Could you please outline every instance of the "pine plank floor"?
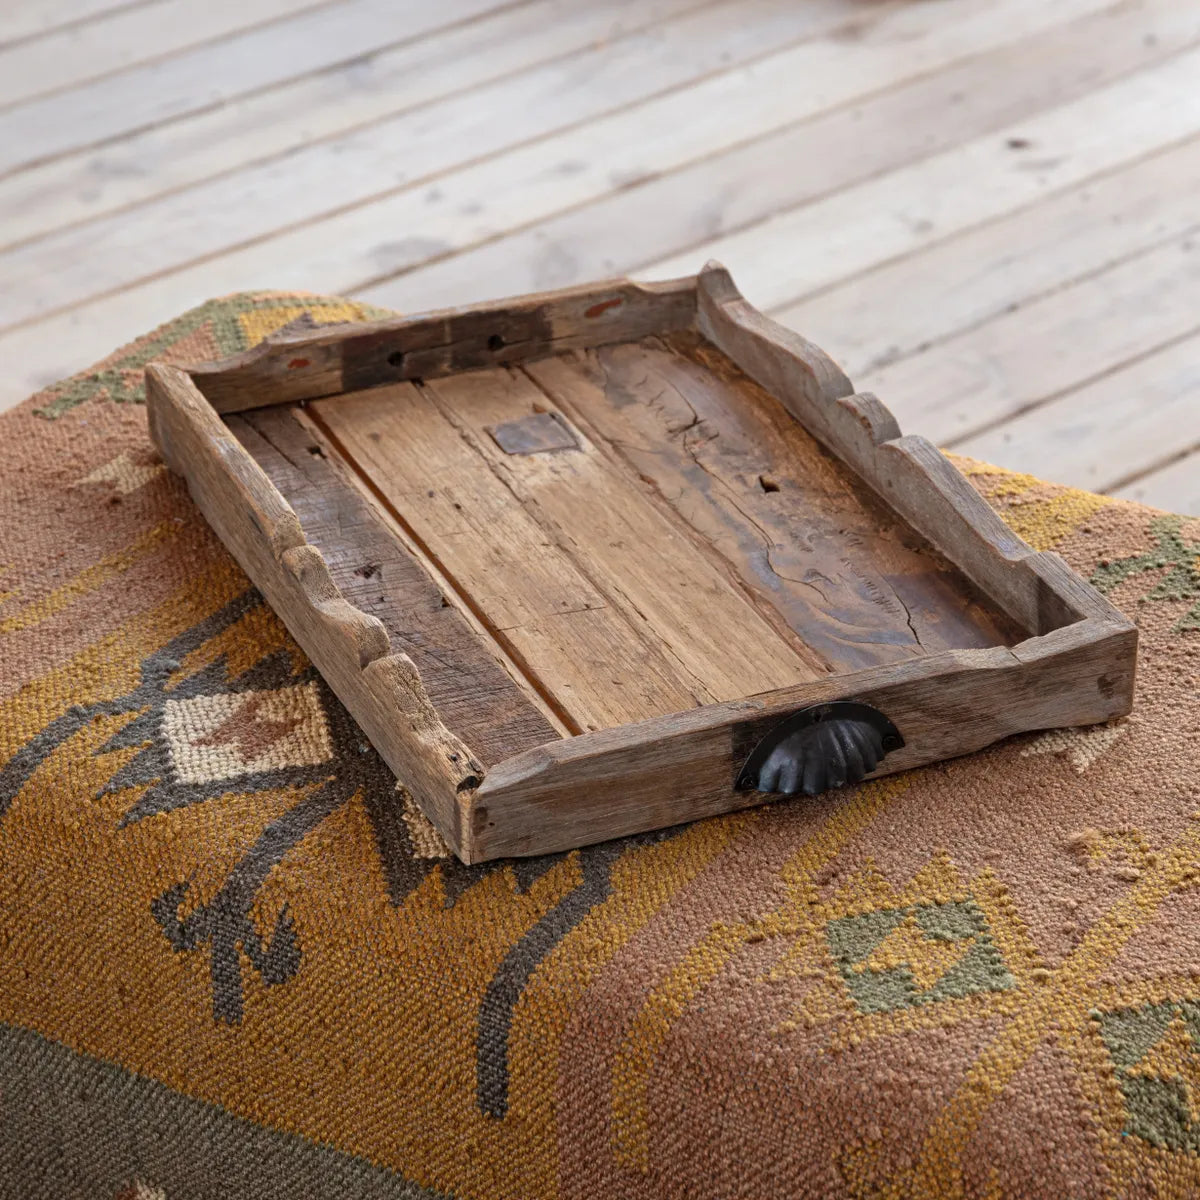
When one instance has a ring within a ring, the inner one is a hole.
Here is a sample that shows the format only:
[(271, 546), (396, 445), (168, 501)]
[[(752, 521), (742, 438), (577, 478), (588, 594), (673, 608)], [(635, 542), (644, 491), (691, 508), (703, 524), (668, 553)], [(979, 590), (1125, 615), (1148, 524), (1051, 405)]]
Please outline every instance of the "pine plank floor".
[(257, 287), (344, 293), (409, 312), (625, 273), (648, 279), (692, 272), (711, 256), (725, 261), (751, 301), (818, 343), (894, 410), (902, 426), (960, 452), (1053, 479), (1200, 515), (1200, 4), (1173, 0), (485, 0), (6, 0), (0, 7), (0, 409), (85, 366), (148, 328), (212, 296)]

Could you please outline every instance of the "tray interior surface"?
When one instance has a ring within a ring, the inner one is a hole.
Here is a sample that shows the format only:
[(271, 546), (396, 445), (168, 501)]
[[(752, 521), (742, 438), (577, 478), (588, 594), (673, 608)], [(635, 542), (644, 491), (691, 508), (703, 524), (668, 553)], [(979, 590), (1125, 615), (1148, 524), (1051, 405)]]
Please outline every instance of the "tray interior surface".
[(693, 333), (679, 333), (423, 381), (413, 381), (225, 418), (291, 505), (349, 601), (384, 621), (395, 645), (411, 655), (445, 723), (489, 764), (550, 740), (952, 649), (1013, 645), (1029, 635), (990, 603), (729, 359)]

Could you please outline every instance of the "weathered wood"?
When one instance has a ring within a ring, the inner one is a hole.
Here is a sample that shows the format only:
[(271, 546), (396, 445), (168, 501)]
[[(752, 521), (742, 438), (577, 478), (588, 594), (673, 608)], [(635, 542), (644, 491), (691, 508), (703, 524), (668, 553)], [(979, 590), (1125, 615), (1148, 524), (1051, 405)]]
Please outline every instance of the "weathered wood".
[[(917, 252), (957, 232), (1012, 214), (1055, 190), (1065, 189), (1192, 136), (1200, 129), (1200, 90), (1188, 90), (1200, 67), (1200, 48), (1193, 44), (1150, 70), (1132, 72), (1067, 104), (1051, 108), (929, 157), (918, 156), (905, 166), (774, 216), (768, 220), (705, 242), (704, 253), (737, 263), (740, 282), (761, 308), (774, 310), (893, 259)], [(695, 263), (695, 250), (639, 265), (639, 276), (671, 278)], [(1021, 169), (1010, 142), (1035, 150), (1071, 144), (1072, 153), (1030, 156), (1031, 169)]]
[[(1183, 447), (1200, 444), (1200, 337), (1199, 333), (1175, 342), (1073, 389), (980, 434), (956, 442), (955, 452), (988, 462), (1017, 462), (1032, 475), (1102, 493), (1118, 489), (1161, 464), (1165, 458)], [(1196, 177), (1200, 178), (1200, 142), (1196, 144)], [(1186, 489), (1164, 496), (1188, 497)], [(1176, 500), (1175, 511), (1192, 511)]]
[[(70, 27), (43, 34), (14, 47), (0, 47), (0, 107), (24, 101), (43, 94), (81, 86), (95, 78), (125, 70), (145, 62), (165, 58), (200, 43), (210, 43), (319, 5), (323, 0), (302, 0), (299, 4), (285, 0), (209, 0), (202, 6), (187, 0), (160, 0), (153, 4), (129, 6)], [(5, 9), (15, 1), (6, 0)]]
[(981, 326), (949, 339), (929, 352), (883, 367), (871, 375), (871, 385), (903, 397), (920, 425), (941, 443), (956, 448), (960, 441), (1055, 396), (1082, 380), (1091, 380), (1196, 333), (1200, 303), (1200, 257), (1194, 249), (1200, 223), (1179, 237), (993, 318)]
[[(880, 12), (874, 36), (835, 48), (836, 79), (825, 77), (826, 62), (793, 61), (795, 78), (805, 78), (805, 88), (775, 87), (774, 105), (753, 137), (725, 147), (721, 127), (701, 158), (533, 222), (524, 218), (513, 232), (411, 269), (353, 294), (378, 304), (404, 306), (415, 296), (433, 307), (478, 294), (517, 293), (618, 272), (653, 276), (646, 266), (678, 254), (679, 272), (706, 258), (706, 244), (723, 232), (750, 228), (798, 206), (815, 204), (830, 214), (831, 229), (813, 235), (800, 261), (821, 253), (838, 213), (838, 192), (919, 164), (930, 156), (1074, 99), (1134, 71), (1148, 69), (1200, 37), (1200, 13), (1174, 0), (1153, 0), (1114, 9), (1108, 0), (1072, 0), (1015, 14), (1002, 3), (989, 6), (990, 29), (978, 18), (957, 24), (967, 7)], [(998, 310), (1020, 292), (1006, 285), (1009, 262), (967, 250), (943, 257), (941, 242), (906, 260), (916, 302), (900, 287), (880, 294), (855, 277), (830, 319), (816, 298), (799, 320), (786, 313), (778, 319), (830, 351), (854, 376), (862, 361), (845, 353), (857, 344), (860, 322), (887, 347), (893, 321), (902, 340), (911, 327), (951, 320), (977, 307), (978, 297), (999, 296)], [(1105, 216), (1088, 211), (1062, 239), (1074, 246), (1047, 245), (1039, 255), (1044, 274), (1064, 281), (1088, 270), (1087, 250), (1080, 256), (1075, 246), (1090, 235), (1094, 246), (1120, 241), (1122, 231), (1107, 229)], [(934, 41), (920, 56), (886, 53), (889, 21), (923, 13)], [(1181, 163), (1161, 186), (1170, 207), (1185, 208), (1191, 193), (1177, 182), (1192, 177)], [(1019, 153), (1000, 147), (1012, 163), (1027, 167), (1044, 157), (1044, 147), (1032, 146)], [(790, 270), (769, 278), (772, 293), (796, 282)], [(976, 186), (976, 173), (964, 168), (957, 186), (968, 193)], [(942, 197), (936, 189), (912, 189), (920, 204)], [(848, 83), (859, 94), (827, 108)], [(854, 320), (839, 321), (836, 314), (853, 299)], [(1144, 160), (1140, 146), (1128, 175), (1138, 176)], [(788, 169), (795, 163), (820, 163), (820, 171)], [(1004, 248), (1020, 248), (1020, 238), (1010, 230)], [(692, 119), (706, 115), (698, 98)], [(753, 87), (771, 89), (756, 73)], [(1012, 225), (1037, 216), (1026, 210)], [(855, 249), (874, 244), (868, 234)]]
[[(782, 325), (799, 330), (833, 354), (858, 384), (876, 387), (870, 373), (971, 330), (1005, 313), (1181, 234), (1196, 223), (1197, 212), (1190, 193), (1177, 180), (1200, 178), (1200, 140), (1194, 137), (1129, 162), (1116, 170), (1074, 185), (1001, 218), (967, 228), (912, 255), (893, 259), (770, 314)], [(1093, 45), (1112, 39), (1112, 10), (1097, 22)], [(1024, 166), (1038, 159), (1037, 146), (1008, 150), (1015, 165)], [(1057, 345), (1062, 334), (1052, 329), (1042, 338), (1030, 330), (1029, 347)], [(889, 389), (880, 389), (904, 426), (908, 410)], [(1043, 459), (1013, 459), (1021, 470), (1037, 473)], [(1190, 12), (1191, 38), (1200, 33), (1200, 11)], [(1138, 22), (1143, 15), (1131, 9), (1124, 14)], [(1010, 75), (1010, 87), (1020, 87), (1017, 77)], [(937, 440), (922, 421), (923, 433)], [(1025, 450), (1024, 440), (1011, 449)], [(1173, 4), (1180, 17), (1187, 11)]]
[[(704, 708), (627, 728), (586, 735), (523, 754), (499, 766), (471, 798), (469, 861), (546, 852), (697, 819), (765, 802), (763, 794), (732, 790), (744, 755), (736, 752), (803, 707), (851, 697), (883, 711), (899, 728), (906, 745), (883, 759), (875, 778), (974, 751), (1012, 734), (1035, 729), (1100, 722), (1127, 713), (1132, 702), (1136, 629), (1089, 619), (1010, 648), (953, 651), (805, 684), (771, 695)], [(795, 800), (832, 809), (843, 801), (836, 791), (815, 800)]]
[(430, 378), (480, 368), (523, 361), (574, 347), (591, 346), (689, 326), (695, 311), (695, 284), (691, 278), (666, 283), (642, 285), (620, 280), (536, 295), (507, 304), (487, 303), (429, 314), (277, 337), (222, 363), (192, 367), (190, 373), (197, 386), (217, 411), (226, 413), (356, 391), (406, 380)]
[(295, 408), (280, 406), (228, 418), (226, 423), (297, 515), (307, 541), (322, 553), (336, 587), (350, 604), (382, 622), (393, 648), (410, 656), (430, 698), (447, 727), (469, 745), (485, 769), (518, 751), (556, 739), (558, 732), (524, 688), (507, 673), (419, 561), (402, 544), (383, 516), (352, 482), (352, 473), (337, 460), (336, 452), (302, 424)]
[[(422, 36), (391, 42), (387, 23), (375, 22), (378, 36), (389, 40), (370, 51), (370, 87), (363, 87), (363, 61), (360, 57), (332, 58), (325, 69), (227, 99), (226, 103), (147, 130), (117, 136), (98, 154), (77, 151), (6, 180), (6, 234), (15, 242), (154, 199), (225, 174), (225, 190), (174, 201), (197, 214), (202, 206), (220, 204), (226, 221), (243, 205), (235, 188), (253, 189), (272, 173), (298, 189), (317, 175), (297, 170), (297, 154), (325, 160), (324, 193), (337, 201), (344, 174), (328, 171), (328, 158), (344, 159), (352, 147), (382, 173), (389, 171), (388, 155), (407, 156), (428, 171), (442, 169), (493, 145), (499, 128), (518, 140), (539, 135), (542, 121), (574, 120), (572, 113), (543, 113), (529, 103), (530, 93), (546, 94), (571, 77), (569, 57), (609, 35), (618, 19), (628, 48), (644, 43), (648, 71), (664, 56), (662, 42), (635, 36), (697, 6), (702, 0), (657, 0), (649, 9), (642, 0), (608, 0), (603, 9), (577, 5), (564, 10), (558, 0), (532, 0), (515, 8), (506, 5), (465, 23), (452, 7), (442, 11), (453, 23)], [(42, 9), (52, 3), (82, 6), (85, 0), (21, 0)], [(586, 95), (601, 83), (591, 74), (576, 85)], [(97, 161), (105, 166), (105, 187), (94, 187)], [(0, 39), (13, 2), (0, 6)], [(604, 57), (626, 62), (614, 45)], [(287, 167), (281, 174), (278, 156), (287, 153)], [(329, 143), (352, 129), (356, 136)]]
[(486, 628), (541, 691), (572, 732), (603, 728), (693, 707), (715, 698), (670, 656), (650, 622), (613, 607), (601, 587), (535, 519), (425, 393), (408, 383), (315, 402), (309, 410), (342, 450), (372, 482), (402, 524), (474, 608)]
[[(514, 456), (503, 453), (489, 437), (489, 429), (534, 413), (552, 403), (546, 393), (523, 373), (494, 369), (428, 382), (427, 392), (544, 531), (593, 580), (608, 604), (635, 623), (645, 623), (689, 680), (708, 697), (718, 701), (761, 692), (825, 674), (830, 669), (784, 628), (785, 638), (759, 614), (724, 563), (719, 567), (700, 554), (673, 510), (656, 507), (638, 479), (582, 434), (577, 434), (578, 448), (573, 452)], [(393, 436), (406, 437), (406, 430), (398, 425)]]
[(692, 335), (678, 335), (665, 342), (616, 346), (529, 363), (528, 374), (595, 437), (603, 438), (737, 574), (740, 579), (837, 671), (851, 671), (941, 650), (1006, 644), (1022, 636), (1001, 613), (990, 610), (962, 576), (893, 515), (846, 466), (824, 451), (781, 404), (742, 374), (730, 360)]
[(461, 844), (461, 810), (483, 778), (483, 770), (465, 744), (445, 727), (426, 693), (410, 657), (393, 649), (382, 623), (352, 606), (338, 591), (319, 552), (307, 542), (299, 520), (262, 471), (180, 369), (152, 363), (146, 370), (148, 415), (153, 439), (170, 466), (185, 477), (197, 506), (357, 720), (383, 758), (409, 788), (439, 831), (453, 845)]

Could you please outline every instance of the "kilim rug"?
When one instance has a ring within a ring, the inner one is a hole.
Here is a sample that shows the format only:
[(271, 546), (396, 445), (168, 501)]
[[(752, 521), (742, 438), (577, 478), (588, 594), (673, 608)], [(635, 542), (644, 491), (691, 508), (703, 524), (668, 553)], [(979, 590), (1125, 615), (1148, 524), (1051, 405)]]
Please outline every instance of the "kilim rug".
[(451, 860), (420, 813), (396, 804), (389, 774), (156, 456), (146, 434), (140, 367), (151, 358), (193, 362), (241, 349), (289, 322), (359, 319), (374, 314), (342, 300), (260, 293), (207, 304), (0, 418), (0, 1191), (4, 1198), (378, 1198), (486, 1200), (829, 1197), (1192, 1196), (1200, 1181), (1200, 523), (963, 462), (975, 486), (1036, 549), (1055, 549), (1139, 622), (1143, 639), (1136, 712), (1109, 727), (1026, 736), (974, 756), (813, 801), (788, 803), (555, 857), (466, 868)]

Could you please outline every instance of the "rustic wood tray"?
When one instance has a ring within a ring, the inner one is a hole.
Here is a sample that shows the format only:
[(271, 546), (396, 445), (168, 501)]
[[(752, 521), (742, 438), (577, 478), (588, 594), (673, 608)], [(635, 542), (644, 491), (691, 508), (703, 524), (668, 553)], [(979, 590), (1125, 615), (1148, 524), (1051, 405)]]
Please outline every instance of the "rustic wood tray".
[(879, 400), (859, 393), (822, 352), (753, 311), (722, 268), (712, 264), (697, 277), (653, 286), (620, 281), (413, 318), (293, 332), (233, 359), (185, 370), (157, 364), (147, 368), (150, 429), (168, 464), (186, 478), (196, 503), (447, 842), (465, 862), (555, 851), (757, 804), (773, 793), (810, 792), (963, 754), (1021, 730), (1104, 721), (1130, 710), (1137, 630), (1054, 554), (1034, 552), (1008, 529), (932, 444), (901, 432)]

